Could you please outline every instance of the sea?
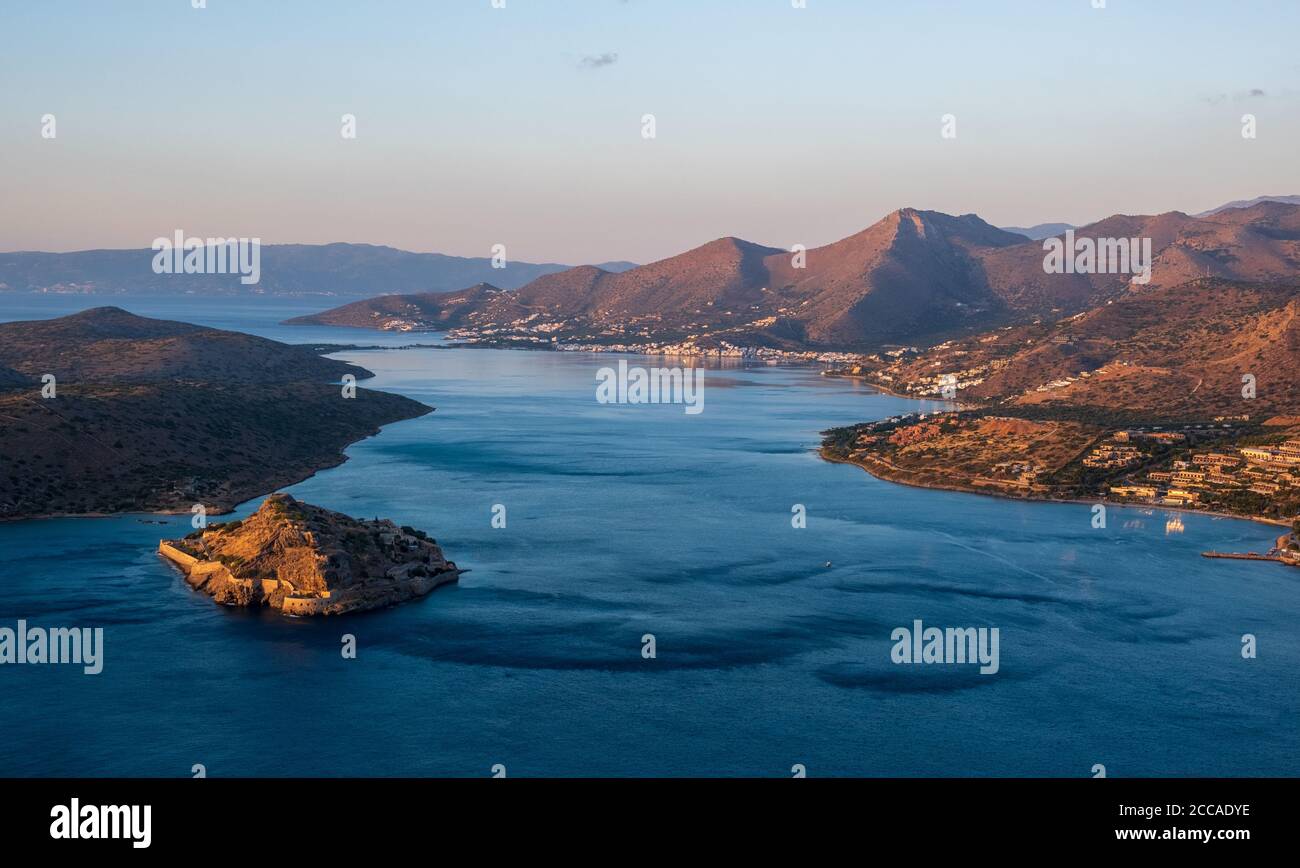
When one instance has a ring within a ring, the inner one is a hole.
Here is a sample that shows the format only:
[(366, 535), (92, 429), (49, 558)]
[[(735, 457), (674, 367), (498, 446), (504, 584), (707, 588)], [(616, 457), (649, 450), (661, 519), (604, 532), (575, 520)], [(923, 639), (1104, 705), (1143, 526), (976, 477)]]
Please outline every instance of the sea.
[[(190, 588), (156, 552), (157, 541), (190, 532), (190, 516), (135, 515), (0, 522), (0, 626), (103, 628), (103, 672), (90, 676), (78, 665), (0, 664), (0, 776), (772, 776), (1097, 776), (1297, 776), (1300, 765), (1300, 571), (1269, 563), (1202, 559), (1202, 550), (1265, 551), (1281, 530), (1264, 524), (1176, 511), (1111, 507), (1100, 529), (1088, 504), (1034, 503), (896, 485), (816, 455), (823, 429), (943, 406), (889, 396), (808, 367), (739, 362), (705, 369), (703, 412), (688, 415), (681, 404), (600, 404), (595, 393), (601, 367), (681, 364), (651, 357), (446, 347), (441, 336), (280, 325), (285, 318), (330, 307), (330, 299), (101, 297), (0, 294), (0, 320), (43, 319), (102, 304), (299, 343), (379, 345), (335, 354), (375, 372), (361, 387), (403, 394), (437, 408), (348, 447), (346, 462), (283, 490), (305, 501), (360, 517), (386, 517), (427, 531), (466, 572), (457, 583), (401, 607), (336, 618), (304, 619), (221, 607)], [(967, 662), (896, 662), (899, 629), (911, 630), (920, 627), (997, 629), (998, 671)]]

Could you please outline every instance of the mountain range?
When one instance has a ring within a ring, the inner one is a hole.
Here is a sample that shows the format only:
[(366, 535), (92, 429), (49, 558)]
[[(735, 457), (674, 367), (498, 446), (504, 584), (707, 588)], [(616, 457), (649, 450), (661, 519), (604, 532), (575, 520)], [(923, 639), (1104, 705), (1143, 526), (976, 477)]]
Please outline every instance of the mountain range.
[(356, 302), (289, 322), (411, 330), (464, 329), (483, 334), (529, 333), (574, 343), (687, 343), (706, 350), (724, 344), (792, 349), (858, 351), (972, 333), (1008, 324), (1069, 315), (1141, 293), (1207, 279), (1267, 284), (1294, 281), (1300, 273), (1300, 205), (1268, 201), (1198, 217), (1175, 211), (1157, 215), (1116, 215), (1076, 229), (1076, 237), (1151, 239), (1152, 277), (1147, 285), (1132, 284), (1130, 273), (1058, 274), (1044, 271), (1044, 243), (997, 228), (973, 214), (958, 216), (909, 208), (899, 209), (862, 231), (834, 243), (801, 252), (784, 251), (735, 238), (721, 238), (681, 254), (617, 273), (591, 265), (543, 275), (512, 292), (487, 283), (456, 291), (390, 295)]
[[(244, 286), (237, 275), (199, 274), (155, 274), (152, 265), (155, 254), (151, 249), (119, 250), (93, 250), (63, 253), (33, 252), (0, 253), (0, 291), (102, 294), (223, 294), (312, 295), (357, 297), (382, 293), (451, 290), (489, 279), (501, 287), (518, 288), (542, 275), (570, 268), (565, 265), (507, 261), (503, 268), (494, 268), (491, 259), (451, 256), (435, 253), (416, 253), (370, 244), (333, 243), (320, 245), (292, 244), (261, 245), (261, 279), (256, 285)], [(634, 263), (612, 262), (599, 266), (606, 271), (619, 271), (632, 267)]]
[(1223, 211), (1232, 209), (1247, 208), (1265, 202), (1276, 202), (1287, 204), (1300, 205), (1300, 195), (1267, 195), (1245, 200), (1235, 200), (1206, 211), (1193, 215), (1200, 217), (1213, 215)]
[[(1246, 208), (1265, 202), (1275, 202), (1300, 205), (1300, 195), (1274, 195), (1257, 197), (1247, 200), (1235, 200), (1221, 205), (1215, 208), (1192, 215), (1196, 217), (1212, 216), (1226, 210)], [(1034, 240), (1039, 240), (1062, 234), (1068, 230), (1077, 228), (1076, 224), (1061, 222), (1047, 222), (1028, 227), (1002, 227), (1007, 231), (1023, 235)]]

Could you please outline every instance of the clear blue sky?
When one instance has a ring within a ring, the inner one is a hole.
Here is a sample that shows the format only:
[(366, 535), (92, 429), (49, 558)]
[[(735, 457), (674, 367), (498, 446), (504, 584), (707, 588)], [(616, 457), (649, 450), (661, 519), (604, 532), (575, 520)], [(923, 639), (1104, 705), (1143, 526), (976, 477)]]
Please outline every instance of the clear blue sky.
[[(357, 241), (484, 256), (499, 241), (513, 259), (572, 262), (660, 258), (726, 234), (780, 246), (822, 244), (859, 230), (900, 205), (976, 214), (1001, 225), (1060, 220), (1083, 222), (1116, 212), (1199, 211), (1233, 198), (1300, 193), (1300, 2), (1289, 0), (1111, 0), (1099, 11), (1087, 0), (811, 0), (800, 10), (786, 0), (508, 0), (504, 10), (484, 0), (211, 0), (199, 11), (186, 0), (0, 0), (0, 250), (141, 247), (180, 228), (197, 235), (260, 236), (265, 243)], [(339, 136), (341, 114), (357, 115), (357, 139)], [(1258, 116), (1258, 139), (1242, 140), (1240, 117)], [(944, 113), (957, 115), (957, 139), (938, 135)], [(41, 116), (57, 117), (57, 140), (40, 138)], [(655, 114), (658, 138), (642, 140), (640, 117)], [(602, 65), (583, 62), (610, 53), (618, 59)]]

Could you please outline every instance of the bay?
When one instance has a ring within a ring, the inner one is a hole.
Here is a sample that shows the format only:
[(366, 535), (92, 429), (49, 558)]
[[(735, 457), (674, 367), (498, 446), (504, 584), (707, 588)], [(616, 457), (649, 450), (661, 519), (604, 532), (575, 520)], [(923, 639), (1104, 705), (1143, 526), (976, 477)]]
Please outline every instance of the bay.
[[(350, 350), (340, 354), (378, 374), (361, 385), (405, 394), (438, 408), (349, 447), (347, 463), (286, 489), (299, 498), (361, 517), (384, 516), (428, 531), (469, 574), (415, 604), (343, 619), (299, 620), (221, 608), (194, 592), (154, 553), (158, 539), (188, 532), (188, 517), (127, 516), (0, 523), (0, 625), (104, 626), (104, 673), (87, 677), (75, 666), (0, 666), (0, 775), (188, 775), (197, 763), (211, 775), (486, 775), (500, 762), (510, 775), (788, 775), (796, 762), (813, 775), (1088, 775), (1098, 762), (1112, 775), (1300, 775), (1299, 573), (1273, 564), (1203, 560), (1203, 549), (1265, 550), (1279, 531), (1261, 524), (1187, 514), (1112, 508), (1107, 529), (1093, 529), (1088, 505), (1027, 503), (894, 485), (816, 457), (820, 429), (930, 407), (819, 376), (816, 368), (735, 365), (706, 371), (704, 413), (688, 416), (681, 406), (613, 406), (595, 402), (596, 371), (620, 356), (474, 349)], [(325, 307), (320, 301), (111, 299), (126, 309), (290, 340), (392, 345), (438, 342), (435, 336), (279, 326), (280, 319)], [(891, 664), (891, 631), (919, 619), (928, 625), (1000, 628), (1000, 672), (982, 677), (976, 667)], [(6, 296), (0, 318), (51, 316), (106, 302)], [(1259, 658), (1242, 659), (1241, 636), (1257, 636)], [(357, 637), (357, 660), (340, 657), (343, 634)], [(807, 508), (807, 528), (790, 526), (795, 504)], [(491, 527), (493, 506), (505, 506), (506, 528)], [(642, 657), (644, 636), (654, 635), (656, 657)]]

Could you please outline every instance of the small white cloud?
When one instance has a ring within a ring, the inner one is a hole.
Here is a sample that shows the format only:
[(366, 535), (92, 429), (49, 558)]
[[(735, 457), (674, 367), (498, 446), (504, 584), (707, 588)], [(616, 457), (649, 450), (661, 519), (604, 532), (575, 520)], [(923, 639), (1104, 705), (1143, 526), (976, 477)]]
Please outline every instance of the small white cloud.
[(587, 55), (582, 58), (580, 64), (583, 68), (592, 69), (596, 69), (612, 65), (618, 61), (618, 54), (613, 52), (607, 52), (599, 55)]

